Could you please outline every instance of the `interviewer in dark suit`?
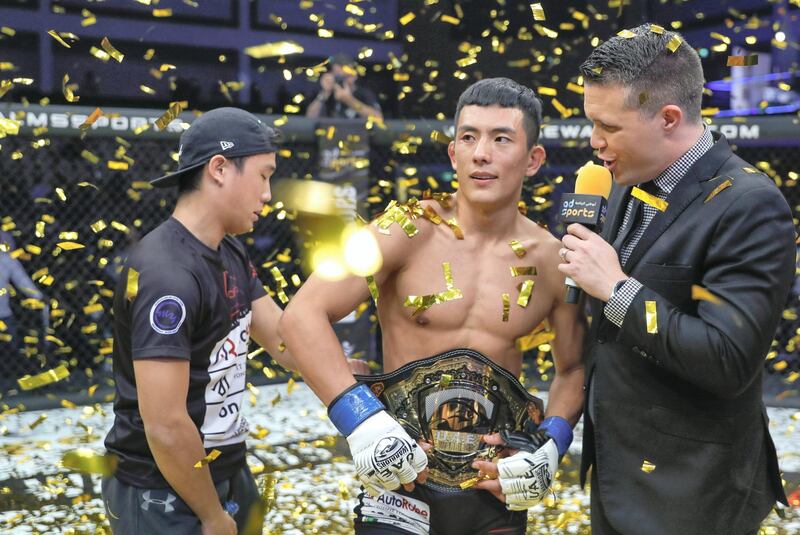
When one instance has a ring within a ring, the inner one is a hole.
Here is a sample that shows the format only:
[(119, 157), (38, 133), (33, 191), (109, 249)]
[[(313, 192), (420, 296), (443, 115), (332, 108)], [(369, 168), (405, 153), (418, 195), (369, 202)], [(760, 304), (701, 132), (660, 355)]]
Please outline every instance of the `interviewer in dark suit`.
[(591, 144), (614, 177), (607, 222), (602, 237), (574, 223), (563, 239), (561, 271), (575, 280), (590, 297), (593, 319), (586, 346), (586, 410), (581, 479), (593, 464), (591, 501), (593, 534), (753, 534), (778, 499), (786, 503), (762, 398), (762, 369), (794, 276), (795, 232), (790, 210), (776, 184), (733, 153), (724, 137), (711, 133), (700, 118), (703, 72), (696, 52), (676, 34), (650, 24), (612, 38), (595, 49), (580, 69), (585, 81), (584, 110), (593, 125)]

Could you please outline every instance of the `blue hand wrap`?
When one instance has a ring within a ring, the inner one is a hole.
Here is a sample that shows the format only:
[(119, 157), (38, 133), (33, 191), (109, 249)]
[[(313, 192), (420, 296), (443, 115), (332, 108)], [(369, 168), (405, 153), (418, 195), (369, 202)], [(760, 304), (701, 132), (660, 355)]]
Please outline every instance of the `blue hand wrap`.
[(341, 434), (346, 437), (350, 435), (356, 427), (369, 417), (386, 408), (364, 383), (357, 383), (337, 396), (328, 407), (328, 417)]
[(538, 430), (544, 431), (549, 437), (553, 439), (556, 444), (558, 450), (559, 456), (563, 456), (567, 451), (573, 439), (573, 431), (571, 426), (564, 418), (557, 416), (552, 416), (547, 418), (539, 425)]

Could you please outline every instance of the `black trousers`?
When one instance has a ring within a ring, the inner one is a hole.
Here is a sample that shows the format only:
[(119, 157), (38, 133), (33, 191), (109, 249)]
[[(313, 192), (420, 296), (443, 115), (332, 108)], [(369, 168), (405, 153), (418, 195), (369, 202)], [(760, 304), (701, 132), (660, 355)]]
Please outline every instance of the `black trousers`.
[[(180, 535), (195, 535), (200, 533), (202, 528), (199, 519), (184, 501), (171, 488), (149, 489), (134, 487), (121, 482), (113, 476), (102, 479), (102, 495), (107, 515), (114, 535), (150, 535), (157, 534)], [(258, 506), (259, 495), (256, 483), (246, 463), (232, 478), (214, 484), (221, 503), (232, 501), (238, 505), (238, 510), (234, 516), (239, 533), (243, 533), (254, 505)]]

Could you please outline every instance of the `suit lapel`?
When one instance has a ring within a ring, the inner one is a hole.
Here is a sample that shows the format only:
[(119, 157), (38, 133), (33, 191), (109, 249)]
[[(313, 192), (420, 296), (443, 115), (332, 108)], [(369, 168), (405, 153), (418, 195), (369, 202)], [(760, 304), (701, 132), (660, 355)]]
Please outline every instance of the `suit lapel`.
[(667, 211), (657, 213), (633, 250), (623, 268), (626, 273), (631, 273), (636, 265), (653, 244), (669, 227), (688, 206), (703, 192), (702, 183), (714, 176), (716, 172), (732, 153), (725, 139), (723, 138), (717, 140), (708, 152), (695, 163), (677, 185), (667, 198), (668, 206)]

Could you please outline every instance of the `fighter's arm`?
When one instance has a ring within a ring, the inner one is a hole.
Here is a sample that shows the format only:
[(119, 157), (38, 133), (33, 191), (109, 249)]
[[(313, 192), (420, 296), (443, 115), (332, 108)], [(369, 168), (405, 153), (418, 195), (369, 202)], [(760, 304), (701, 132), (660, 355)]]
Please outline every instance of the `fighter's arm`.
[[(350, 276), (338, 281), (327, 281), (314, 272), (295, 295), (284, 311), (278, 326), (279, 333), (293, 357), (298, 371), (321, 400), (327, 405), (339, 394), (355, 383), (339, 341), (331, 325), (344, 317), (370, 296), (369, 288), (364, 277)], [(410, 238), (397, 226), (390, 227), (390, 235), (382, 234), (370, 226), (376, 238), (383, 260), (382, 267), (374, 276), (378, 287), (402, 266), (413, 245), (424, 239), (424, 231), (420, 231), (414, 238)]]
[[(423, 480), (427, 459), (422, 449), (386, 411), (384, 406), (365, 384), (357, 385), (348, 365), (331, 323), (343, 317), (369, 296), (369, 287), (363, 278), (351, 276), (339, 282), (326, 281), (313, 273), (284, 312), (279, 324), (279, 332), (290, 350), (304, 379), (328, 408), (329, 417), (337, 428), (347, 439), (359, 479), (370, 494), (376, 496), (384, 490), (393, 490), (402, 484), (411, 491), (415, 479)], [(386, 236), (374, 231), (383, 259), (383, 268), (374, 275), (378, 288), (404, 265), (411, 253), (410, 239), (399, 228), (393, 227), (392, 235)], [(382, 458), (380, 453), (391, 443), (394, 453), (390, 461)], [(420, 236), (424, 232), (419, 232), (415, 240), (423, 240)]]
[(224, 511), (218, 497), (207, 465), (200, 468), (194, 468), (195, 463), (204, 458), (206, 454), (198, 431), (187, 410), (186, 404), (189, 382), (189, 361), (175, 358), (150, 358), (133, 360), (139, 409), (143, 422), (147, 441), (159, 470), (170, 485), (188, 505), (206, 527), (213, 525), (228, 528), (218, 533), (235, 533), (235, 523)]
[(281, 341), (278, 331), (278, 324), (282, 314), (282, 310), (269, 295), (265, 295), (252, 302), (252, 317), (250, 334), (251, 338), (269, 353), (271, 357), (283, 367), (289, 370), (296, 370), (297, 366), (289, 350), (281, 347)]

